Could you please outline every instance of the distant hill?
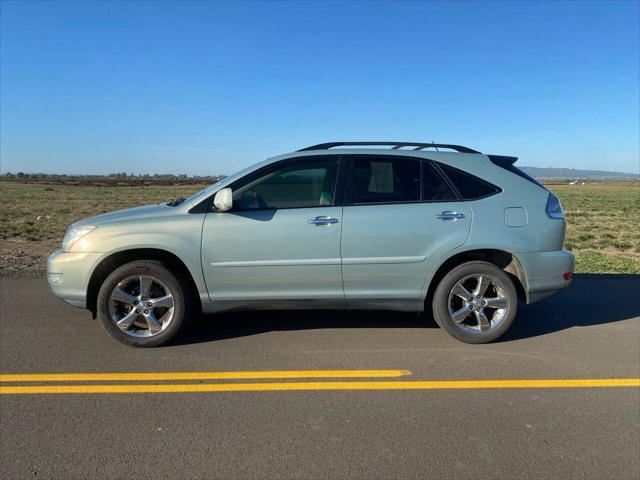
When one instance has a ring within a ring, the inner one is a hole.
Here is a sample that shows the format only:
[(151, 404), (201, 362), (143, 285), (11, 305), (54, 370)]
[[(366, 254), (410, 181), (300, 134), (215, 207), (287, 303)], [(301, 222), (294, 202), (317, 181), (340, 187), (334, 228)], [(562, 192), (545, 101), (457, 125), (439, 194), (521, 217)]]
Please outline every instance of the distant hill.
[(628, 180), (640, 180), (640, 175), (636, 174), (619, 172), (592, 170), (588, 170), (565, 168), (552, 168), (530, 167), (518, 167), (534, 178), (543, 179), (605, 179)]

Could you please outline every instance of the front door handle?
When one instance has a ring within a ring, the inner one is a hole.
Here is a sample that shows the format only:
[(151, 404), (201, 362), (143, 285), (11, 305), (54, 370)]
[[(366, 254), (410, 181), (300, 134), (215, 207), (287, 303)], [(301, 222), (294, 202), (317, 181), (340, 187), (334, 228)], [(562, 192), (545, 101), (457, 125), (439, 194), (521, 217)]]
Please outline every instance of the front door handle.
[(459, 213), (454, 211), (444, 211), (440, 214), (436, 215), (436, 218), (440, 220), (456, 220), (461, 219), (466, 217), (463, 213)]
[(319, 216), (312, 219), (308, 220), (308, 223), (313, 225), (320, 226), (329, 226), (329, 225), (338, 223), (338, 219), (333, 217), (325, 216)]

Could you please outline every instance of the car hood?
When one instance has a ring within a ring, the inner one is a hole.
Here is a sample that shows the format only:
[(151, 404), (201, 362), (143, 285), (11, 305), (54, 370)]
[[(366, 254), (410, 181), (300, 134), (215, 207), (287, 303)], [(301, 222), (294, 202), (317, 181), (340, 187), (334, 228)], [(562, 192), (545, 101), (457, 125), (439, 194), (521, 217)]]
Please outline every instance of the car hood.
[(125, 209), (106, 213), (84, 219), (74, 223), (75, 226), (88, 225), (92, 225), (96, 226), (139, 219), (149, 219), (164, 216), (175, 212), (175, 207), (171, 207), (165, 204), (157, 204)]

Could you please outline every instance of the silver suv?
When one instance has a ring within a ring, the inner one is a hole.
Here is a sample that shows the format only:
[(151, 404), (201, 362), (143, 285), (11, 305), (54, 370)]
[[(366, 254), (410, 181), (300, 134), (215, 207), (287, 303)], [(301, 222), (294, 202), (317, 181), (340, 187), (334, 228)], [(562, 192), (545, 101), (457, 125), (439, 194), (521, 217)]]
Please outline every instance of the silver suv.
[(68, 229), (60, 250), (50, 255), (47, 265), (48, 281), (54, 294), (72, 305), (90, 310), (114, 338), (128, 345), (151, 346), (161, 345), (176, 335), (188, 319), (199, 313), (254, 309), (378, 309), (420, 312), (431, 309), (438, 324), (457, 339), (470, 343), (483, 343), (498, 339), (515, 319), (518, 299), (529, 304), (560, 291), (569, 285), (574, 267), (574, 255), (562, 249), (565, 232), (564, 213), (557, 197), (513, 165), (517, 158), (484, 154), (463, 146), (400, 142), (336, 142), (317, 145), (264, 161), (223, 180), (186, 199), (108, 213), (74, 223)]

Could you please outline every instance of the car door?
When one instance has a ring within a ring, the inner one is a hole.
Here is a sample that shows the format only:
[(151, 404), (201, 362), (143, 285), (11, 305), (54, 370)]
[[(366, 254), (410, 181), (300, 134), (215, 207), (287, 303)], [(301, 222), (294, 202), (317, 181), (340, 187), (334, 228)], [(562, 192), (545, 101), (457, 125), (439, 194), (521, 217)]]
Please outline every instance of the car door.
[(347, 301), (361, 299), (406, 299), (419, 300), (428, 274), (440, 257), (466, 241), (471, 222), (470, 210), (464, 201), (460, 201), (440, 172), (431, 162), (410, 156), (360, 155), (347, 155), (347, 184), (343, 217), (341, 252), (345, 297)]
[(202, 265), (211, 301), (236, 300), (306, 299), (343, 299), (343, 291), (339, 256), (342, 209), (336, 196), (340, 160), (337, 155), (297, 157), (269, 165), (240, 179), (230, 186), (233, 191), (233, 208), (225, 213), (211, 212), (205, 216), (202, 238)]

